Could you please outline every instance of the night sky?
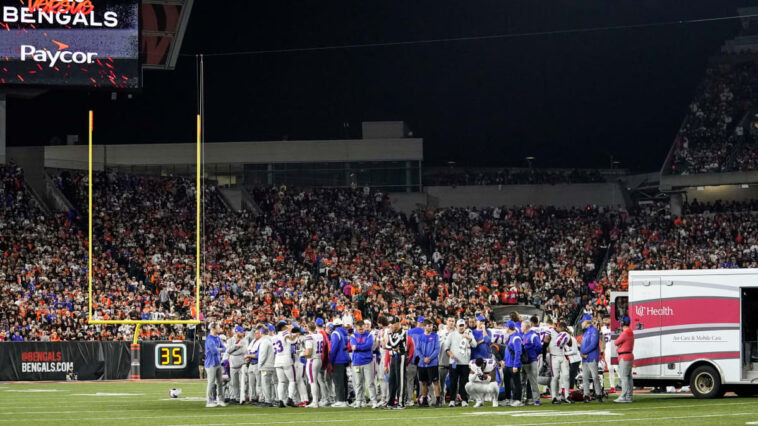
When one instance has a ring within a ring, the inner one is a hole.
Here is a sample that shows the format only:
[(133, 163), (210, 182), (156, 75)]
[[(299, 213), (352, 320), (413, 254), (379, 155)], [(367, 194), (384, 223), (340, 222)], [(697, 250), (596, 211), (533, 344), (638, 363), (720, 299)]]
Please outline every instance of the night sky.
[[(741, 28), (738, 20), (573, 34), (308, 52), (206, 58), (206, 141), (345, 138), (360, 136), (360, 121), (405, 120), (416, 136), (424, 137), (426, 165), (442, 164), (452, 160), (465, 165), (522, 166), (526, 155), (534, 155), (539, 167), (608, 167), (610, 155), (634, 171), (658, 171), (709, 61), (726, 39), (733, 38)], [(33, 100), (8, 100), (9, 146), (41, 145), (68, 134), (86, 134), (86, 109), (96, 109), (97, 143), (186, 142), (194, 140), (194, 115), (196, 111), (195, 54), (431, 39), (636, 24), (735, 15), (738, 7), (758, 5), (758, 1), (715, 0), (469, 1), (385, 0), (308, 2), (287, 0), (231, 2), (197, 0), (175, 72), (145, 71), (143, 90), (128, 101), (123, 93), (115, 103), (107, 92), (54, 91)], [(342, 122), (350, 122), (350, 130), (345, 133)]]

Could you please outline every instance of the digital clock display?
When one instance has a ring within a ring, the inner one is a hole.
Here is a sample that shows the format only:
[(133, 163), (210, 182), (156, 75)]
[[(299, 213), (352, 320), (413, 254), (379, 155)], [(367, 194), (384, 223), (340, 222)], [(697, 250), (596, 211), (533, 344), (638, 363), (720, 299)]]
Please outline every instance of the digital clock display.
[(185, 368), (187, 364), (186, 357), (186, 345), (183, 343), (163, 343), (161, 344), (157, 344), (155, 348), (155, 367), (158, 369), (181, 369)]

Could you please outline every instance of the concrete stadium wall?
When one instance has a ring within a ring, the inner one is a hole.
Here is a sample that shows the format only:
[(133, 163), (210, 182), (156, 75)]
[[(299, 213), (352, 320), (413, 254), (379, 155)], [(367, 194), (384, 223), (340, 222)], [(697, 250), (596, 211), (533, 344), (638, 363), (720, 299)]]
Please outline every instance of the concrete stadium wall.
[(662, 175), (660, 181), (660, 189), (663, 191), (668, 191), (673, 189), (694, 187), (701, 186), (714, 186), (738, 184), (749, 184), (758, 183), (758, 172), (753, 171), (749, 172), (738, 172), (716, 173), (704, 174), (682, 175)]
[[(205, 143), (205, 164), (254, 164), (332, 162), (390, 161), (423, 160), (423, 140), (416, 138), (403, 138), (399, 139), (367, 139), (345, 140), (304, 141), (221, 142)], [(101, 171), (105, 162), (110, 166), (138, 166), (195, 164), (196, 147), (194, 143), (167, 144), (95, 145), (93, 149), (93, 168)], [(87, 146), (83, 145), (45, 146), (45, 167), (52, 168), (87, 169)]]
[(685, 192), (687, 201), (691, 202), (695, 200), (699, 202), (713, 202), (718, 200), (727, 201), (745, 201), (758, 199), (758, 185), (751, 185), (747, 188), (744, 188), (740, 185), (722, 185), (718, 186), (705, 186), (701, 191), (694, 188), (688, 188)]
[(419, 209), (423, 209), (430, 207), (428, 201), (426, 193), (410, 193), (404, 192), (402, 193), (392, 193), (388, 194), (392, 208), (399, 211), (409, 214), (413, 211)]
[(447, 187), (438, 186), (426, 187), (425, 191), (430, 199), (434, 199), (439, 207), (476, 207), (501, 206), (546, 205), (568, 208), (573, 207), (585, 207), (589, 205), (593, 205), (609, 207), (626, 206), (620, 183), (587, 183), (585, 184), (528, 185), (480, 186), (469, 186)]

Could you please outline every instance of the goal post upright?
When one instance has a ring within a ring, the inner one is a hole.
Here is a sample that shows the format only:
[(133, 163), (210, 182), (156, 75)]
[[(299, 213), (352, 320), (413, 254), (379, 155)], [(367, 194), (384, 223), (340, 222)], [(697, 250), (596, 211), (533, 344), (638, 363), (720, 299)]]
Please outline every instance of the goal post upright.
[(201, 115), (197, 113), (196, 120), (196, 185), (197, 189), (196, 194), (196, 301), (195, 320), (199, 322), (200, 318), (200, 301), (201, 271), (200, 259), (201, 247), (201, 240), (200, 235), (201, 225), (200, 223), (201, 217), (201, 150), (202, 124)]
[(92, 271), (93, 263), (93, 228), (92, 230), (93, 215), (92, 209), (93, 187), (93, 110), (89, 110), (88, 113), (88, 174), (88, 266), (87, 270), (88, 276), (88, 291), (89, 295), (88, 300), (88, 320), (91, 320), (93, 312), (92, 307), (92, 279), (93, 275)]
[(133, 340), (131, 347), (131, 361), (130, 380), (140, 380), (140, 346), (138, 342), (139, 332), (142, 325), (181, 325), (200, 324), (200, 289), (202, 281), (200, 274), (201, 270), (200, 259), (201, 245), (201, 193), (202, 189), (201, 180), (201, 166), (202, 122), (200, 113), (196, 118), (197, 135), (196, 146), (196, 233), (195, 270), (196, 274), (195, 305), (195, 314), (193, 319), (185, 320), (101, 320), (93, 319), (93, 188), (94, 184), (93, 177), (93, 122), (94, 116), (93, 111), (89, 109), (88, 114), (88, 249), (87, 273), (88, 287), (88, 312), (87, 323), (94, 325), (135, 325)]

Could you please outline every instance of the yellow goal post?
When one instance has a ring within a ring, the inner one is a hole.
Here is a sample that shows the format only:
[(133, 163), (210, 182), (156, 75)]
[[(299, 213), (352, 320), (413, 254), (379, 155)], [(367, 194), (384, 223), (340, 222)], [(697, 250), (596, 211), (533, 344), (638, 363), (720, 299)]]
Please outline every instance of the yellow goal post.
[(95, 325), (117, 325), (126, 324), (135, 325), (133, 344), (137, 345), (140, 326), (144, 324), (166, 325), (185, 324), (200, 324), (200, 298), (201, 276), (200, 258), (201, 242), (200, 234), (201, 222), (201, 199), (202, 195), (201, 180), (201, 117), (198, 113), (196, 120), (197, 135), (196, 146), (196, 260), (195, 319), (187, 320), (99, 320), (93, 319), (92, 293), (93, 273), (93, 207), (93, 143), (94, 115), (92, 110), (89, 111), (88, 142), (88, 247), (88, 299), (89, 303), (88, 310), (88, 323)]

